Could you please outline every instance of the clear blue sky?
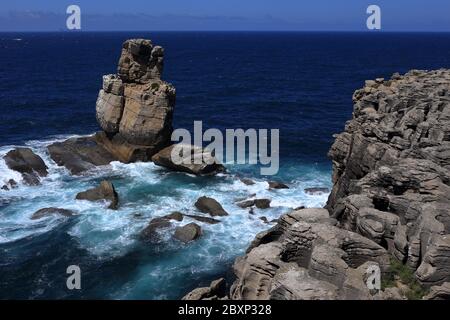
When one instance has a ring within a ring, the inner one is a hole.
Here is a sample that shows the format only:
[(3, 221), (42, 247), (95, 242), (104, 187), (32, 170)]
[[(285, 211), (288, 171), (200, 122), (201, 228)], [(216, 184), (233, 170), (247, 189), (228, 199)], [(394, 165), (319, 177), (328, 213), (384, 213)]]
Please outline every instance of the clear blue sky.
[(450, 0), (311, 0), (307, 1), (297, 0), (113, 0), (106, 1), (94, 0), (14, 0), (10, 1), (2, 0), (0, 11), (0, 31), (30, 31), (61, 30), (65, 29), (66, 9), (69, 4), (78, 4), (82, 11), (82, 29), (87, 31), (102, 30), (315, 30), (322, 31), (365, 30), (366, 8), (371, 4), (378, 4), (382, 10), (382, 27), (384, 31), (450, 31)]

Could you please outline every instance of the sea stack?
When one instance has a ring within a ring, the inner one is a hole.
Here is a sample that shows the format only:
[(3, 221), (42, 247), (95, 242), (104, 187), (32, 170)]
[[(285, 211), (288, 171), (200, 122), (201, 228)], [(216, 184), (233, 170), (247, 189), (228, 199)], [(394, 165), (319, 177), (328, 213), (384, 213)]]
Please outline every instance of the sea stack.
[(118, 65), (118, 74), (104, 75), (102, 88), (99, 93), (96, 105), (96, 114), (97, 120), (103, 131), (96, 135), (97, 142), (124, 163), (139, 161), (150, 161), (151, 156), (170, 144), (170, 139), (172, 131), (172, 119), (175, 102), (175, 88), (170, 84), (161, 80), (163, 68), (164, 51), (162, 47), (153, 45), (150, 40), (140, 39), (131, 39), (124, 42)]

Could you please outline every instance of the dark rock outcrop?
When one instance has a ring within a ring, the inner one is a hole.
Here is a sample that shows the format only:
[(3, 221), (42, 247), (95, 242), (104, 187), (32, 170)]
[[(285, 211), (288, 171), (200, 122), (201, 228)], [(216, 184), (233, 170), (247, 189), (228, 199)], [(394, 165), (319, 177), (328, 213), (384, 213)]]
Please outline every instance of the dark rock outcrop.
[(228, 214), (223, 208), (215, 199), (203, 196), (196, 201), (195, 205), (198, 210), (203, 213), (207, 213), (214, 217), (215, 216), (227, 216)]
[(320, 195), (325, 193), (329, 193), (331, 191), (327, 188), (321, 187), (315, 187), (311, 188), (306, 188), (304, 189), (305, 193), (306, 193), (310, 195)]
[(174, 234), (174, 238), (182, 242), (187, 243), (197, 239), (201, 236), (202, 232), (202, 230), (200, 226), (194, 223), (190, 223), (181, 227), (177, 227)]
[(285, 184), (281, 182), (274, 181), (270, 181), (268, 182), (269, 186), (269, 189), (289, 189), (289, 187)]
[(76, 197), (77, 200), (83, 200), (94, 201), (105, 200), (110, 202), (108, 208), (110, 209), (117, 210), (119, 202), (119, 198), (114, 186), (111, 182), (106, 181), (102, 181), (100, 186), (77, 194)]
[[(184, 172), (199, 175), (213, 175), (218, 173), (225, 172), (224, 166), (217, 161), (209, 152), (197, 146), (177, 144), (165, 148), (152, 157), (152, 161), (157, 165), (176, 171)], [(178, 156), (180, 161), (174, 162), (173, 157), (173, 153), (177, 153), (177, 158)]]
[(171, 220), (179, 221), (183, 221), (183, 214), (176, 212), (172, 213), (162, 217), (158, 217), (151, 220), (147, 227), (140, 233), (140, 239), (143, 241), (156, 241), (160, 239), (157, 233), (159, 230), (168, 228), (172, 225)]
[(36, 185), (40, 184), (40, 177), (44, 177), (48, 175), (48, 168), (42, 158), (35, 154), (31, 149), (27, 148), (17, 148), (10, 151), (4, 156), (4, 160), (6, 164), (10, 169), (21, 173), (23, 179), (26, 184), (31, 185)]
[(193, 215), (185, 214), (184, 216), (191, 218), (200, 222), (201, 222), (209, 224), (216, 224), (221, 222), (222, 221), (213, 218), (200, 216), (198, 215)]
[(66, 209), (56, 208), (44, 208), (37, 211), (32, 215), (30, 219), (35, 220), (44, 218), (50, 216), (54, 215), (58, 215), (66, 217), (70, 217), (74, 215), (75, 213), (74, 211)]
[(51, 157), (59, 166), (64, 166), (74, 175), (78, 175), (97, 166), (106, 165), (113, 161), (119, 160), (103, 147), (97, 143), (95, 136), (88, 136), (90, 137), (71, 138), (65, 141), (52, 144), (48, 146), (48, 150)]
[(271, 199), (248, 199), (246, 200), (240, 201), (236, 203), (239, 207), (243, 208), (247, 208), (255, 206), (260, 209), (265, 209), (270, 208)]
[(337, 136), (329, 154), (333, 162), (333, 187), (327, 206), (333, 216), (339, 220), (342, 228), (355, 231), (383, 245), (397, 258), (416, 270), (416, 277), (425, 286), (438, 285), (450, 280), (450, 180), (450, 70), (439, 70), (430, 72), (413, 70), (403, 76), (396, 74), (389, 80), (367, 81), (364, 88), (356, 91), (353, 97), (354, 105), (353, 119), (346, 124), (345, 131)]

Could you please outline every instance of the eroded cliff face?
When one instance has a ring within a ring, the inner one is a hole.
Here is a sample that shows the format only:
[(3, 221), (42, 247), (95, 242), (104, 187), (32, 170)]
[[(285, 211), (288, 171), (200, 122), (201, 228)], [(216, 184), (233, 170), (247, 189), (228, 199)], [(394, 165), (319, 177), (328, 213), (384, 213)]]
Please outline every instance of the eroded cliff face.
[(333, 162), (333, 178), (334, 186), (327, 205), (332, 217), (336, 218), (344, 229), (355, 231), (385, 247), (395, 257), (415, 269), (418, 280), (425, 285), (436, 285), (450, 280), (450, 70), (429, 71), (412, 71), (402, 76), (396, 74), (389, 80), (367, 81), (364, 88), (355, 92), (353, 97), (354, 105), (353, 119), (346, 124), (345, 131), (337, 136), (329, 154)]
[(401, 288), (395, 287), (376, 292), (369, 290), (366, 284), (368, 266), (378, 265), (383, 273), (389, 270), (392, 257), (415, 270), (414, 276), (425, 287), (433, 286), (430, 296), (449, 296), (448, 285), (450, 277), (450, 70), (426, 71), (412, 71), (402, 76), (396, 74), (389, 80), (379, 79), (367, 82), (364, 88), (356, 91), (353, 97), (354, 105), (353, 119), (347, 122), (344, 133), (338, 134), (329, 154), (333, 162), (333, 188), (325, 209), (310, 209), (295, 211), (283, 216), (275, 227), (258, 235), (244, 256), (236, 260), (234, 267), (236, 279), (231, 288), (230, 299), (404, 299)]
[(105, 134), (97, 134), (97, 141), (123, 162), (144, 161), (149, 161), (155, 153), (170, 144), (170, 138), (172, 131), (172, 120), (175, 101), (175, 88), (170, 84), (161, 80), (164, 51), (162, 47), (153, 45), (150, 40), (140, 39), (131, 39), (124, 42), (118, 65), (118, 74), (108, 75), (103, 76), (103, 86), (99, 93), (96, 105), (97, 120)]

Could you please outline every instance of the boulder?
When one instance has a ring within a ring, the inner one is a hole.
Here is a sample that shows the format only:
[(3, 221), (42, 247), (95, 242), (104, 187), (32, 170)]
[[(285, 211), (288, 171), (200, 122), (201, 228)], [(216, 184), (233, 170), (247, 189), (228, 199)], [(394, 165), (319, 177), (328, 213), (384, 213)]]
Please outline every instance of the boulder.
[(255, 183), (252, 179), (246, 178), (240, 178), (240, 181), (246, 185), (254, 185)]
[(260, 209), (265, 209), (270, 208), (271, 199), (255, 199), (255, 206)]
[(227, 216), (228, 214), (223, 208), (215, 199), (203, 196), (196, 201), (195, 206), (199, 211), (203, 213), (207, 213), (214, 217), (215, 216)]
[(47, 167), (42, 158), (35, 154), (31, 149), (27, 148), (17, 148), (10, 151), (4, 156), (4, 160), (6, 164), (10, 169), (21, 173), (23, 179), (26, 184), (31, 185), (37, 185), (41, 183), (39, 177), (44, 177), (48, 175)]
[[(176, 171), (185, 172), (197, 175), (213, 175), (219, 173), (224, 172), (225, 168), (208, 152), (202, 148), (190, 145), (177, 144), (167, 147), (156, 154), (152, 157), (152, 161), (157, 165)], [(177, 161), (175, 157), (177, 157)]]
[(182, 300), (217, 300), (226, 297), (227, 293), (226, 292), (226, 282), (224, 278), (220, 278), (220, 279), (212, 281), (209, 287), (205, 287), (197, 288), (192, 291), (183, 297)]
[(269, 189), (289, 189), (289, 187), (285, 184), (280, 182), (274, 181), (270, 181), (268, 182), (269, 186)]
[(30, 219), (33, 220), (41, 219), (50, 216), (54, 215), (58, 215), (66, 217), (70, 217), (74, 215), (75, 213), (74, 211), (65, 209), (57, 208), (44, 208), (37, 211), (32, 215)]
[(160, 229), (164, 229), (168, 228), (172, 225), (171, 220), (177, 221), (179, 222), (183, 220), (184, 216), (181, 212), (173, 212), (165, 216), (154, 218), (152, 219), (145, 229), (141, 231), (140, 235), (140, 239), (144, 241), (155, 241), (160, 240), (157, 233)]
[(201, 236), (202, 232), (202, 230), (200, 226), (194, 223), (190, 223), (181, 227), (177, 227), (175, 231), (174, 238), (182, 242), (187, 243), (197, 239)]
[(79, 175), (85, 172), (98, 166), (106, 165), (113, 161), (117, 161), (119, 159), (114, 156), (103, 147), (97, 143), (95, 136), (86, 136), (88, 137), (72, 138), (65, 141), (54, 143), (48, 146), (48, 150), (51, 158), (60, 166), (64, 166), (74, 175)]
[(10, 191), (9, 190), (17, 188), (18, 186), (17, 182), (13, 179), (9, 179), (5, 185), (3, 185), (1, 189), (6, 191)]
[(92, 201), (105, 200), (110, 202), (108, 208), (110, 209), (117, 210), (119, 202), (119, 198), (114, 186), (111, 182), (106, 181), (102, 181), (98, 187), (81, 192), (76, 195), (76, 200), (85, 200)]

